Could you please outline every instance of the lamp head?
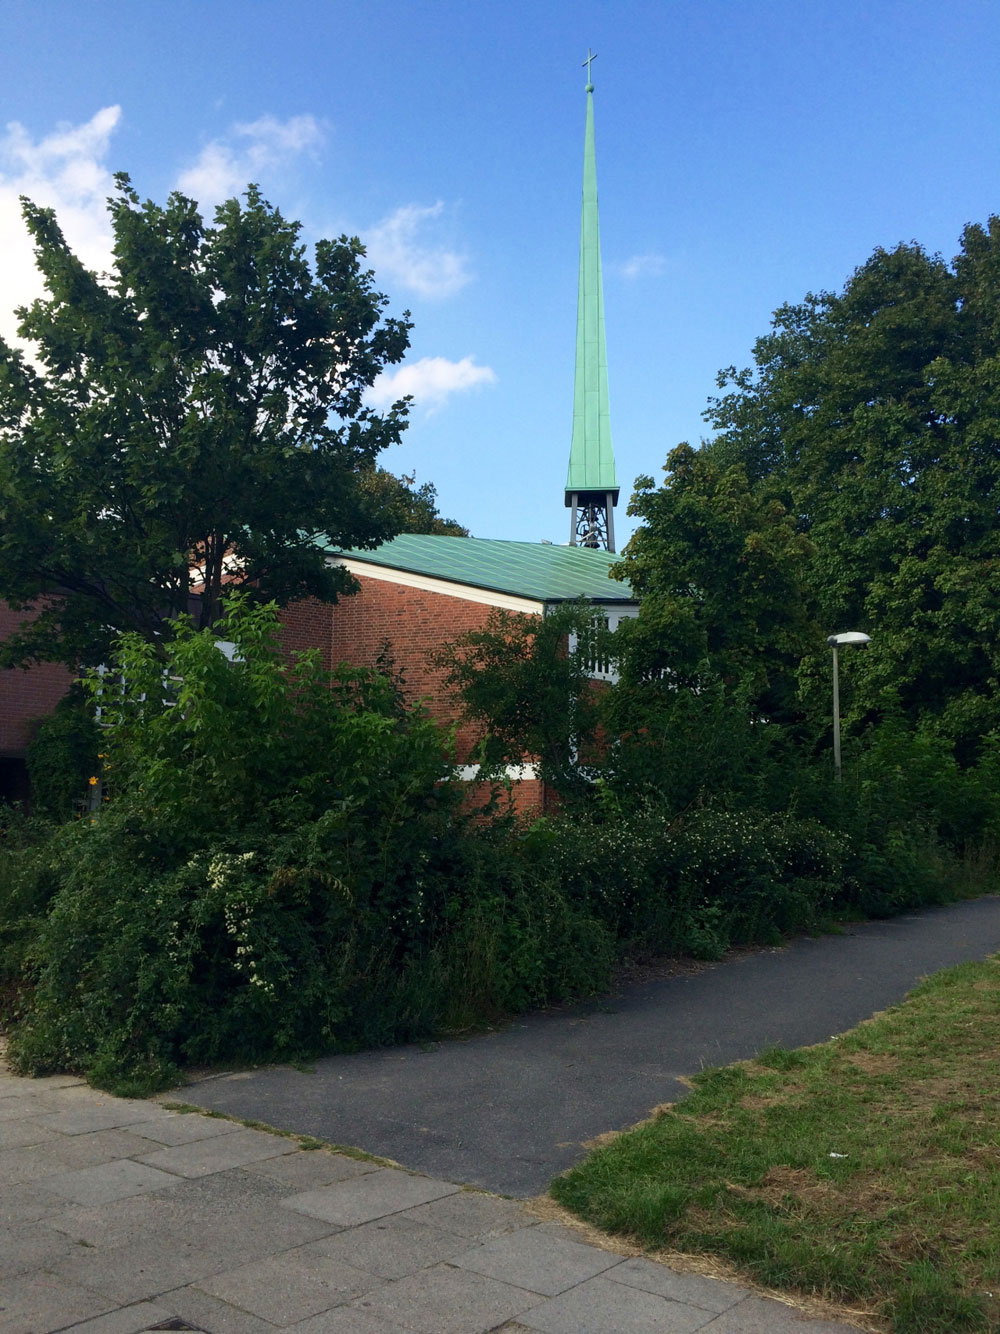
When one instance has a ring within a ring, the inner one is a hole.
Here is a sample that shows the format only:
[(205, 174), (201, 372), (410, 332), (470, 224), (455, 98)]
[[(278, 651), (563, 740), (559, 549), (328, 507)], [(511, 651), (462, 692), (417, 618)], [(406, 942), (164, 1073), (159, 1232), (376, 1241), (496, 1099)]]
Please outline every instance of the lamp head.
[(870, 636), (862, 632), (842, 632), (842, 633), (829, 636), (826, 642), (832, 647), (836, 647), (846, 645), (854, 645), (861, 646), (870, 642)]

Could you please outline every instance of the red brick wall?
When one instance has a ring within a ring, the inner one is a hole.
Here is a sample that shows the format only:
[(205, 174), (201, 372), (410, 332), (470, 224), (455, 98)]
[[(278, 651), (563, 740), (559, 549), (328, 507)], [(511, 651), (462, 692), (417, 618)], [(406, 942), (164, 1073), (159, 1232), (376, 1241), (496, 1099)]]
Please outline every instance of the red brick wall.
[[(73, 678), (70, 672), (61, 664), (45, 663), (27, 669), (15, 668), (0, 671), (0, 756), (22, 757), (34, 731), (34, 723), (50, 714), (68, 689)], [(13, 634), (24, 621), (32, 619), (29, 614), (14, 611), (0, 601), (0, 641)]]
[[(485, 625), (492, 609), (486, 604), (358, 575), (359, 592), (330, 607), (311, 600), (293, 604), (283, 611), (284, 641), (289, 648), (317, 645), (323, 648), (325, 666), (344, 662), (354, 666), (373, 666), (385, 646), (404, 678), (406, 695), (410, 701), (424, 700), (432, 716), (446, 725), (460, 719), (460, 704), (454, 692), (445, 684), (444, 671), (430, 663), (430, 654), (443, 643)], [(540, 810), (544, 799), (541, 783), (529, 780), (515, 784), (514, 797), (517, 809)], [(478, 729), (466, 722), (459, 722), (457, 750), (459, 761), (466, 762), (479, 737)]]
[(313, 598), (309, 598), (289, 605), (279, 613), (282, 624), (281, 642), (286, 654), (316, 648), (320, 650), (324, 668), (330, 670), (335, 664), (332, 654), (332, 614), (340, 610)]

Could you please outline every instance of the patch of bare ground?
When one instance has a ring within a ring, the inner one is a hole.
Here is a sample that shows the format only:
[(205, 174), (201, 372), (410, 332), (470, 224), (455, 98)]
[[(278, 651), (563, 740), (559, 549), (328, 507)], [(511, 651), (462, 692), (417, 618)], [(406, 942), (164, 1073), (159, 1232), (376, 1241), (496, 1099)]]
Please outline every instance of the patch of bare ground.
[(895, 1072), (899, 1065), (899, 1058), (892, 1054), (861, 1050), (844, 1055), (846, 1063), (866, 1075), (881, 1075)]
[(611, 1130), (611, 1131), (603, 1132), (585, 1141), (581, 1141), (581, 1147), (589, 1151), (604, 1147), (620, 1137), (623, 1132)]
[(907, 1090), (906, 1102), (908, 1107), (924, 1112), (932, 1111), (943, 1103), (959, 1103), (963, 1105), (963, 1112), (974, 1112), (982, 1100), (983, 1093), (977, 1082), (969, 1078), (953, 1077), (929, 1077), (913, 1083)]
[(937, 1266), (952, 1251), (964, 1244), (963, 1236), (945, 1231), (940, 1232), (931, 1237), (918, 1228), (899, 1228), (879, 1249), (902, 1267), (917, 1262), (922, 1262)]
[(796, 1091), (787, 1089), (770, 1094), (749, 1094), (739, 1099), (739, 1106), (749, 1111), (762, 1111), (775, 1106), (788, 1105), (796, 1100)]
[[(766, 1080), (774, 1083), (776, 1075), (775, 1069), (754, 1059), (734, 1062), (733, 1066), (742, 1070), (747, 1077), (752, 1080)], [(802, 1084), (785, 1071), (782, 1076), (784, 1081), (783, 1086), (783, 1091), (794, 1092), (802, 1091)], [(802, 1047), (802, 1051), (813, 1050), (809, 1047)]]
[(621, 1237), (609, 1235), (586, 1223), (564, 1209), (548, 1196), (539, 1196), (524, 1202), (529, 1212), (542, 1221), (559, 1223), (577, 1234), (581, 1242), (627, 1258), (645, 1257), (676, 1271), (732, 1283), (751, 1290), (757, 1295), (778, 1301), (799, 1311), (807, 1317), (850, 1324), (870, 1334), (886, 1334), (890, 1327), (872, 1307), (843, 1306), (805, 1295), (794, 1294), (762, 1286), (737, 1267), (712, 1255), (677, 1251), (670, 1249), (648, 1250)]
[(831, 1182), (817, 1177), (806, 1170), (779, 1165), (770, 1168), (757, 1185), (749, 1187), (727, 1182), (727, 1188), (730, 1192), (743, 1198), (762, 1201), (773, 1207), (786, 1207), (789, 1201), (812, 1205), (826, 1205), (841, 1198), (841, 1193)]
[(1000, 1143), (994, 1143), (977, 1146), (968, 1150), (964, 1155), (964, 1160), (973, 1167), (980, 1167), (993, 1170), (1000, 1164)]

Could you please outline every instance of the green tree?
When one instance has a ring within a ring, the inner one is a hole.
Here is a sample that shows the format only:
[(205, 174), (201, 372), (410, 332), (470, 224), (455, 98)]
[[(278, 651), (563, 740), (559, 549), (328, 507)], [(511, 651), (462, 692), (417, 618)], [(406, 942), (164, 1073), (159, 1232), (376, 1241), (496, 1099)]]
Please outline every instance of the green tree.
[[(707, 451), (722, 464), (742, 464), (759, 499), (779, 498), (812, 546), (803, 570), (825, 632), (859, 628), (873, 634), (872, 650), (852, 664), (854, 719), (873, 721), (891, 712), (939, 729), (956, 743), (964, 759), (975, 758), (982, 735), (1000, 726), (1000, 599), (997, 489), (1000, 467), (1000, 220), (991, 217), (987, 225), (966, 228), (960, 253), (951, 266), (914, 244), (876, 251), (837, 294), (824, 293), (776, 312), (771, 333), (756, 342), (753, 370), (722, 372), (719, 385), (727, 391), (712, 401), (707, 417), (719, 433)], [(820, 647), (802, 675), (807, 697), (813, 683), (817, 700), (828, 691), (825, 651)]]
[(610, 654), (608, 627), (587, 603), (570, 603), (544, 616), (529, 616), (494, 609), (482, 629), (472, 630), (443, 646), (434, 656), (436, 663), (445, 669), (447, 682), (461, 694), (465, 714), (484, 731), (478, 757), (488, 771), (499, 772), (507, 765), (518, 765), (529, 759), (536, 761), (542, 780), (568, 795), (585, 781), (577, 760), (591, 756), (599, 719), (599, 700), (591, 679), (591, 660)]
[(262, 601), (286, 602), (309, 594), (332, 601), (351, 584), (343, 572), (326, 563), (317, 536), (353, 547), (373, 546), (398, 531), (398, 518), (360, 485), (362, 475), (405, 426), (405, 401), (380, 416), (364, 403), (364, 393), (385, 365), (401, 361), (408, 344), (409, 319), (386, 318), (387, 298), (375, 290), (357, 239), (318, 241), (311, 268), (298, 228), (265, 201), (255, 186), (216, 209), (214, 225), (205, 224), (193, 201), (175, 192), (164, 207), (142, 201), (122, 174), (108, 208), (114, 232), (114, 268), (108, 276), (89, 272), (67, 246), (52, 211), (22, 201), (47, 295), (20, 312), (20, 334), (35, 346), (35, 362), (0, 342), (0, 596), (16, 607), (40, 611), (26, 629), (3, 647), (6, 663), (58, 657), (72, 664), (101, 660), (114, 634), (131, 629), (155, 642), (169, 621), (195, 604), (196, 623), (208, 627), (221, 617), (223, 589), (246, 588)]
[(468, 537), (470, 531), (456, 520), (443, 517), (438, 510), (436, 487), (429, 481), (417, 487), (415, 474), (398, 477), (383, 468), (372, 468), (364, 475), (363, 486), (367, 494), (382, 508), (391, 511), (401, 531), (407, 533)]
[(713, 680), (740, 694), (756, 715), (778, 720), (794, 708), (797, 664), (816, 636), (802, 574), (812, 547), (780, 500), (751, 489), (745, 468), (682, 443), (669, 454), (664, 485), (655, 489), (652, 477), (639, 477), (628, 512), (643, 521), (624, 551), (614, 576), (628, 582), (641, 601), (639, 619), (619, 627), (622, 684), (618, 694), (672, 700), (679, 689), (704, 689)]

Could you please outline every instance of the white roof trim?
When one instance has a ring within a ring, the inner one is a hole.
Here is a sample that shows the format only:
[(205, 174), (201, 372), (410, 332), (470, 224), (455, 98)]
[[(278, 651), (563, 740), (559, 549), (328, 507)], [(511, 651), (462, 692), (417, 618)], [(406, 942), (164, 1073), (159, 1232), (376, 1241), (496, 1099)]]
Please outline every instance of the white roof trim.
[(544, 614), (545, 604), (540, 601), (412, 572), (352, 559), (330, 557), (329, 563), (342, 565), (348, 572), (357, 577), (373, 579), (511, 611), (529, 614)]

